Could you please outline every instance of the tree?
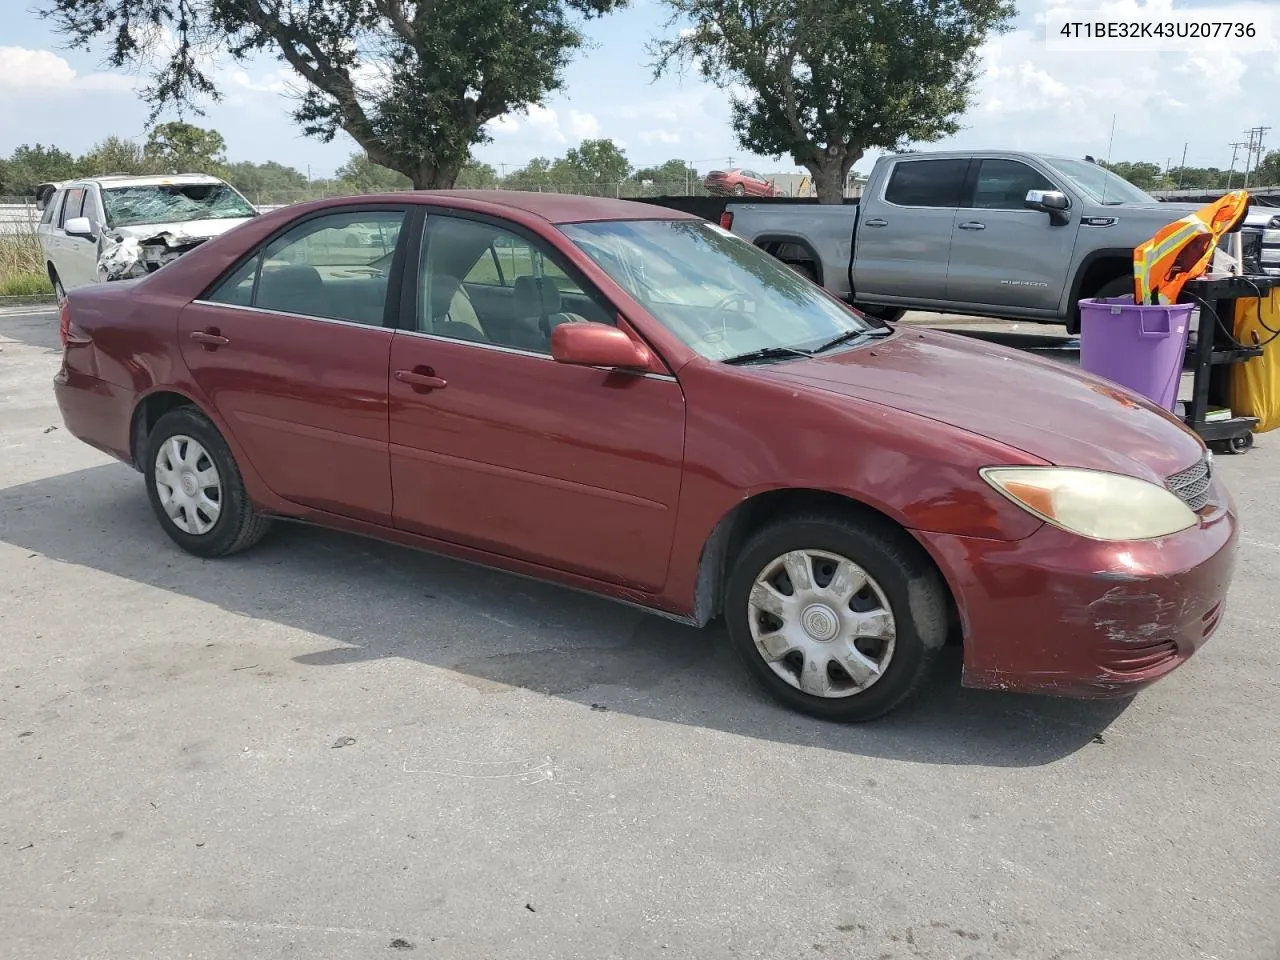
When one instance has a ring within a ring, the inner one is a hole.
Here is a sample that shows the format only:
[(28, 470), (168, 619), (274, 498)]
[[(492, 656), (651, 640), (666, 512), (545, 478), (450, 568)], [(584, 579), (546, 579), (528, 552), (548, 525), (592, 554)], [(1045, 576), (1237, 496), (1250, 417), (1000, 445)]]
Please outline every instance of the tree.
[(4, 193), (20, 196), (33, 196), (39, 183), (71, 179), (77, 175), (75, 158), (69, 153), (53, 146), (46, 147), (38, 143), (34, 146), (24, 144), (14, 149), (6, 165)]
[(150, 159), (145, 154), (143, 146), (132, 140), (115, 136), (108, 136), (93, 147), (77, 161), (78, 173), (83, 176), (91, 176), (115, 173), (138, 175), (150, 172), (153, 165)]
[(475, 189), (494, 189), (500, 185), (500, 179), (496, 170), (490, 165), (469, 158), (464, 164), (455, 183), (456, 187)]
[(534, 157), (526, 166), (515, 171), (506, 177), (503, 186), (508, 189), (536, 192), (540, 191), (555, 190), (556, 182), (552, 172), (555, 166), (551, 161), (544, 157)]
[(820, 202), (841, 203), (848, 172), (869, 148), (900, 149), (910, 143), (934, 141), (959, 131), (958, 118), (969, 105), (978, 70), (978, 49), (990, 34), (1006, 32), (1015, 12), (1012, 0), (663, 0), (673, 10), (669, 28), (687, 22), (690, 28), (651, 46), (655, 76), (695, 63), (705, 78), (730, 91), (733, 126), (741, 147), (761, 156), (789, 156), (811, 173)]
[(412, 185), (408, 177), (401, 173), (376, 163), (362, 152), (351, 156), (335, 173), (340, 189), (357, 194), (364, 194), (401, 191), (410, 189)]
[(1104, 161), (1098, 164), (1111, 171), (1140, 189), (1149, 191), (1162, 189), (1166, 188), (1165, 179), (1162, 174), (1159, 164), (1148, 162), (1138, 162), (1118, 161), (1110, 164)]
[(699, 183), (698, 171), (681, 160), (673, 159), (658, 166), (637, 169), (631, 178), (639, 184), (651, 182), (654, 188), (660, 191), (678, 190), (682, 193)]
[(1273, 151), (1268, 153), (1262, 161), (1258, 164), (1255, 172), (1250, 179), (1250, 185), (1255, 186), (1280, 186), (1280, 151)]
[(226, 176), (229, 182), (256, 204), (288, 203), (306, 199), (310, 184), (305, 174), (291, 167), (272, 161), (260, 164), (244, 161), (231, 164), (226, 168)]
[(588, 192), (601, 195), (616, 193), (619, 185), (630, 176), (632, 168), (624, 152), (615, 145), (611, 139), (586, 139), (577, 147), (571, 149), (552, 166), (552, 178), (560, 185), (571, 187), (574, 192)]
[(204, 129), (182, 121), (175, 121), (154, 126), (144, 148), (144, 154), (148, 162), (158, 173), (222, 173), (226, 163), (224, 138), (217, 131)]
[(241, 62), (264, 50), (273, 53), (299, 75), (303, 89), (293, 115), (307, 133), (328, 143), (343, 129), (375, 163), (403, 173), (417, 189), (452, 186), (473, 145), (489, 141), (486, 123), (536, 103), (563, 85), (563, 68), (585, 41), (581, 23), (625, 5), (626, 0), (320, 0), (285, 4), (274, 0), (42, 0), (43, 10), (74, 47), (88, 48), (101, 39), (109, 45), (109, 62), (116, 67), (146, 63), (161, 50), (167, 30), (178, 37), (149, 85), (153, 121), (166, 106), (191, 104), (220, 95), (202, 60), (203, 52), (218, 48)]

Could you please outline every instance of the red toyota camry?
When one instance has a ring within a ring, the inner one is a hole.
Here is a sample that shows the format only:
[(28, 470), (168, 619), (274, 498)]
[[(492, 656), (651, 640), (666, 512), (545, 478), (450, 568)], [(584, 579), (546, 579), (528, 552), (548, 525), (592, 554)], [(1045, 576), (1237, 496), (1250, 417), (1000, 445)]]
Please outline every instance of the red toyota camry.
[(884, 714), (915, 690), (949, 635), (962, 640), (965, 685), (1081, 696), (1125, 695), (1182, 664), (1218, 627), (1234, 563), (1235, 510), (1200, 440), (1168, 413), (1102, 380), (970, 339), (879, 323), (847, 307), (750, 244), (702, 220), (652, 205), (548, 194), (449, 192), (325, 200), (264, 214), (142, 279), (73, 290), (62, 310), (63, 364), (54, 385), (68, 430), (140, 471), (160, 525), (181, 548), (202, 557), (224, 556), (255, 544), (277, 518), (308, 521), (408, 544), (577, 587), (701, 626), (720, 616), (751, 674), (788, 706), (825, 718), (855, 722)]

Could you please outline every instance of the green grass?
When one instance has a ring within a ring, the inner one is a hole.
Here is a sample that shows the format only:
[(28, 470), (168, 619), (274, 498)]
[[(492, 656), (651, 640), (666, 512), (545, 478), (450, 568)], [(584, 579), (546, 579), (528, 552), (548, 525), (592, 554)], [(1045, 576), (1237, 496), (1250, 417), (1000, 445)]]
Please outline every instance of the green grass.
[(25, 232), (0, 236), (0, 298), (32, 299), (51, 296), (53, 291), (44, 266), (43, 258), (35, 232)]

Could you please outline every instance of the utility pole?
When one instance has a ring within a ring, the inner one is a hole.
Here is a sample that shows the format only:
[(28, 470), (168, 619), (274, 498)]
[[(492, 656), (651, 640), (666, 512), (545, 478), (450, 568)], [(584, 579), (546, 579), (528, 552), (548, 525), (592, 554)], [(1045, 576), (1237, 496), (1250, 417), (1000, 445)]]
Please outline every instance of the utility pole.
[[(1257, 126), (1246, 131), (1248, 138), (1245, 166), (1244, 188), (1247, 189), (1251, 172), (1256, 171), (1256, 167), (1261, 165), (1264, 136), (1270, 131), (1271, 127)], [(1257, 158), (1256, 163), (1251, 167), (1255, 153)]]
[(1233, 149), (1231, 164), (1229, 171), (1226, 189), (1230, 190), (1234, 172), (1234, 168), (1237, 157), (1238, 149), (1248, 145), (1243, 142), (1233, 142), (1231, 145)]
[(1181, 189), (1183, 185), (1183, 180), (1185, 171), (1186, 157), (1189, 143), (1184, 141), (1184, 150), (1182, 156), (1181, 164), (1179, 170), (1179, 175), (1177, 188)]

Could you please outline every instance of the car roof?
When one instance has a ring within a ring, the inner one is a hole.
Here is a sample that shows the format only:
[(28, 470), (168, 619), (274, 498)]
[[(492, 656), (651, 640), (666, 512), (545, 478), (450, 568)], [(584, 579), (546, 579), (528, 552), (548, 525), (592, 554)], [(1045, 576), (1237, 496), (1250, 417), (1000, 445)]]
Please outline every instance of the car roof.
[(538, 217), (552, 224), (609, 221), (702, 219), (694, 215), (660, 205), (619, 199), (565, 194), (502, 190), (433, 190), (383, 195), (420, 203), (436, 204), (498, 215), (515, 210)]
[(67, 186), (77, 183), (96, 183), (102, 186), (153, 186), (195, 184), (220, 184), (225, 182), (215, 176), (202, 174), (148, 175), (109, 174), (105, 175), (83, 177), (70, 181), (64, 181), (60, 186)]

